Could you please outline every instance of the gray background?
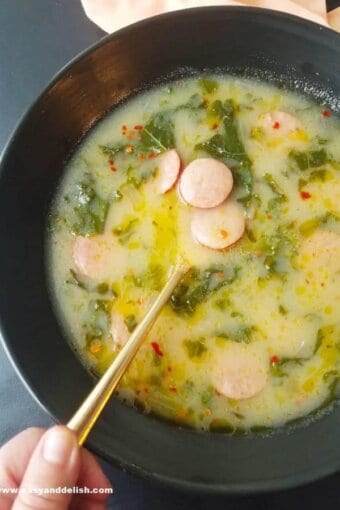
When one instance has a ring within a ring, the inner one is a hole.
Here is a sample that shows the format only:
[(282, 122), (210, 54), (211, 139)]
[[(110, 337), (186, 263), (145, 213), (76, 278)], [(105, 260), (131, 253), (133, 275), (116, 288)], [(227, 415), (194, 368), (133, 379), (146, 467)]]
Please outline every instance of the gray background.
[[(64, 65), (79, 52), (102, 37), (104, 33), (86, 18), (80, 6), (80, 0), (0, 0), (0, 132), (0, 151), (4, 146), (7, 139), (23, 112), (41, 91), (58, 69)], [(110, 501), (110, 508), (120, 510), (162, 509), (197, 510), (209, 508), (235, 510), (274, 510), (307, 508), (311, 510), (322, 507), (327, 510), (339, 508), (340, 502), (340, 473), (313, 484), (294, 490), (254, 497), (233, 498), (219, 497), (205, 497), (176, 492), (170, 489), (153, 486), (149, 483), (122, 472), (102, 462), (103, 467), (115, 487), (115, 494)], [(21, 430), (31, 425), (47, 427), (52, 423), (50, 419), (33, 399), (17, 376), (0, 345), (0, 444)], [(327, 3), (333, 6), (339, 5), (339, 0)]]

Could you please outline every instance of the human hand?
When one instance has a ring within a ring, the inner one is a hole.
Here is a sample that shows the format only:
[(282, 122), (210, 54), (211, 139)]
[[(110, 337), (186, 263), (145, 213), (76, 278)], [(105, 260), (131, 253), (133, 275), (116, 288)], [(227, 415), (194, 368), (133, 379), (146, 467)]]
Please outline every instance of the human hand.
[[(37, 428), (29, 428), (13, 438), (0, 449), (0, 506), (1, 510), (96, 510), (105, 510), (107, 494), (83, 494), (47, 493), (39, 494), (38, 491), (45, 488), (72, 487), (87, 487), (91, 490), (104, 489), (110, 489), (111, 485), (101, 469), (94, 456), (84, 449), (79, 449), (74, 433), (62, 426), (57, 426), (47, 431)], [(14, 493), (18, 488), (25, 490), (19, 493)], [(13, 493), (9, 493), (8, 489), (14, 489)], [(3, 488), (7, 489), (7, 494), (2, 490)]]

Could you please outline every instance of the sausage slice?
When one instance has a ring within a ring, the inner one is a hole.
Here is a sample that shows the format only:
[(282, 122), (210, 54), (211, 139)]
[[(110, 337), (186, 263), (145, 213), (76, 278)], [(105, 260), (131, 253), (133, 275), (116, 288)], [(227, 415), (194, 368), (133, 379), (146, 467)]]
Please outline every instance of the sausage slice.
[(222, 162), (212, 158), (198, 158), (190, 163), (184, 170), (180, 178), (179, 191), (182, 198), (188, 204), (200, 208), (210, 208), (215, 207), (222, 203), (231, 192), (233, 185), (233, 178), (231, 170)]

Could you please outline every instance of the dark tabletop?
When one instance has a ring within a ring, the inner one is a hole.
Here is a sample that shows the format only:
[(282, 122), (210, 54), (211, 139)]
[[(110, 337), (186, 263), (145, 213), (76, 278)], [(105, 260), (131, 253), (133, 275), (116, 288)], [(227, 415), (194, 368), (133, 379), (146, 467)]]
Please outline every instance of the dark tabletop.
[[(87, 19), (80, 6), (80, 0), (0, 0), (0, 62), (1, 66), (0, 83), (0, 151), (23, 112), (41, 91), (58, 69), (79, 52), (102, 37), (104, 33)], [(199, 510), (207, 508), (233, 510), (281, 510), (286, 509), (297, 510), (302, 508), (332, 510), (340, 507), (340, 474), (332, 476), (311, 485), (285, 492), (248, 497), (237, 498), (197, 496), (176, 492), (170, 489), (153, 486), (149, 483), (134, 477), (102, 462), (103, 467), (114, 486), (115, 492), (111, 499), (110, 508), (117, 510), (171, 510)], [(29, 426), (50, 426), (52, 421), (33, 399), (21, 382), (7, 359), (4, 351), (0, 345), (0, 444), (21, 430)], [(335, 7), (340, 1), (328, 2), (329, 6)]]

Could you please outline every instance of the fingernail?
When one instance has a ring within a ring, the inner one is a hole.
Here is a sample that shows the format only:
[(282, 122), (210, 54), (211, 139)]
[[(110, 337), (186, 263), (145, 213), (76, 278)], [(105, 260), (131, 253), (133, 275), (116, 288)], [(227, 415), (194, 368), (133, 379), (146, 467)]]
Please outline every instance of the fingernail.
[(50, 463), (59, 465), (63, 465), (67, 464), (76, 445), (75, 439), (70, 431), (64, 428), (60, 427), (56, 427), (49, 430), (46, 434), (44, 438), (43, 449), (43, 455), (46, 461)]

